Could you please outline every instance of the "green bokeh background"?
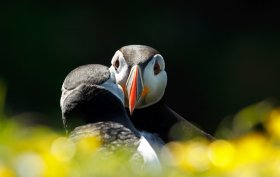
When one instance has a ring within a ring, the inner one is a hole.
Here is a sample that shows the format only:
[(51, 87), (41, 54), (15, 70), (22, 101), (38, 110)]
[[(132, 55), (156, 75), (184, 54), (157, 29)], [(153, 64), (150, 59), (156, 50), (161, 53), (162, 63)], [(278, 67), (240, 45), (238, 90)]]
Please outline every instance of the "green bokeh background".
[(23, 113), (36, 113), (36, 119), (57, 127), (62, 127), (59, 103), (61, 85), (66, 75), (77, 66), (90, 63), (98, 63), (110, 66), (111, 58), (117, 49), (127, 44), (143, 44), (151, 46), (160, 51), (165, 59), (168, 76), (168, 83), (166, 95), (169, 106), (186, 118), (208, 132), (213, 133), (222, 119), (248, 105), (267, 98), (280, 98), (280, 37), (279, 18), (280, 12), (278, 6), (272, 2), (256, 1), (189, 1), (185, 2), (173, 1), (160, 2), (142, 1), (131, 2), (111, 1), (96, 2), (83, 0), (74, 2), (66, 1), (23, 1), (15, 0), (0, 3), (0, 37), (2, 45), (0, 51), (0, 79), (7, 85), (7, 90), (5, 110), (7, 115), (19, 115)]

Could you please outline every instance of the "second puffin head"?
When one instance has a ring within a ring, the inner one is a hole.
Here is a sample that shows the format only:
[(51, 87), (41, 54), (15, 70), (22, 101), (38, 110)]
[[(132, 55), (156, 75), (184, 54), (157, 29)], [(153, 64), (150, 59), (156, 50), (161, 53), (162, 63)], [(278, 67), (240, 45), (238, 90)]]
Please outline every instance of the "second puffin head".
[(158, 51), (149, 46), (141, 45), (129, 45), (121, 48), (115, 53), (111, 61), (110, 71), (115, 74), (117, 83), (121, 85), (125, 93), (125, 101), (126, 107), (128, 107), (130, 111), (130, 114), (132, 114), (135, 108), (143, 108), (149, 106), (158, 102), (163, 97), (167, 83), (167, 75), (165, 69), (165, 62), (163, 58)]

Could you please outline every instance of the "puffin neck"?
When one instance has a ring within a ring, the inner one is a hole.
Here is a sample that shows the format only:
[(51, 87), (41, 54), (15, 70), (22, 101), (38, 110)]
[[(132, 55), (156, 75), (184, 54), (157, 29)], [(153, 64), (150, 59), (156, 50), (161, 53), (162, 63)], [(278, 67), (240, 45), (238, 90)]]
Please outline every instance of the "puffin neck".
[[(71, 131), (76, 127), (84, 124), (102, 122), (116, 122), (121, 124), (130, 129), (137, 134), (137, 131), (130, 121), (127, 115), (124, 107), (122, 102), (114, 95), (110, 92), (104, 89), (97, 89), (83, 100), (75, 107), (71, 110), (69, 110), (65, 116), (66, 120), (66, 124), (69, 124), (68, 128)], [(80, 121), (74, 121), (78, 119)], [(81, 123), (74, 123), (79, 122)]]
[[(143, 109), (147, 109), (156, 110), (161, 108), (165, 106), (165, 101), (166, 103), (165, 99), (165, 95), (163, 95), (163, 97), (157, 102), (149, 106), (142, 108)], [(141, 110), (140, 108), (139, 110)]]
[[(164, 95), (161, 100), (154, 104), (144, 108), (139, 109), (135, 109), (133, 113), (130, 117), (131, 120), (137, 129), (147, 131), (149, 132), (158, 134), (165, 142), (166, 140), (167, 142), (169, 129), (176, 123), (176, 120), (174, 120), (170, 119), (170, 113), (166, 108), (165, 99)], [(128, 108), (126, 112), (129, 112)]]

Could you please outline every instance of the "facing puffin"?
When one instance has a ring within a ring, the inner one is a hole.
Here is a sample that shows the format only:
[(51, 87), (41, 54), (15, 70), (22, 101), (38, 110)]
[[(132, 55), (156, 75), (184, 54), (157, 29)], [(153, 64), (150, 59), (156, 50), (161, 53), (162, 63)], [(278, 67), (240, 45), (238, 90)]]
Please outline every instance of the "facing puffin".
[(99, 136), (103, 145), (102, 149), (113, 150), (122, 147), (128, 147), (129, 150), (133, 150), (134, 152), (132, 157), (136, 157), (140, 156), (144, 162), (144, 167), (159, 169), (160, 165), (157, 155), (146, 139), (131, 123), (124, 107), (124, 95), (121, 87), (117, 84), (113, 73), (109, 73), (109, 69), (106, 66), (95, 64), (81, 66), (71, 71), (66, 77), (62, 86), (62, 93), (60, 103), (62, 113), (63, 123), (68, 133), (70, 133), (70, 138), (75, 141), (84, 137), (95, 136)]
[(138, 129), (158, 134), (165, 142), (190, 139), (196, 136), (202, 136), (211, 140), (215, 139), (211, 135), (196, 127), (174, 111), (165, 104), (164, 94), (167, 83), (167, 74), (165, 70), (165, 61), (158, 51), (151, 47), (143, 45), (129, 45), (123, 47), (116, 51), (111, 61), (110, 71), (115, 74), (117, 83), (121, 85), (125, 93), (126, 98), (125, 103), (130, 113), (130, 118), (135, 127)]

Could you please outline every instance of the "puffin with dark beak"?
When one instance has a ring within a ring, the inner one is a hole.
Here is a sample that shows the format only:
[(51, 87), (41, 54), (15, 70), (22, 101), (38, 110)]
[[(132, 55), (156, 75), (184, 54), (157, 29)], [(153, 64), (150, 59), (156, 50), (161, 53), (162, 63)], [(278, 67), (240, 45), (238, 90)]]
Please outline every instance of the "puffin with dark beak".
[(100, 137), (103, 144), (103, 148), (111, 150), (120, 147), (129, 147), (135, 151), (136, 157), (140, 155), (145, 166), (149, 168), (154, 167), (159, 168), (160, 164), (157, 156), (154, 150), (145, 138), (133, 125), (130, 120), (124, 107), (124, 94), (121, 87), (116, 82), (114, 73), (110, 73), (109, 68), (105, 66), (96, 64), (90, 64), (81, 66), (71, 71), (66, 77), (62, 86), (62, 93), (60, 101), (60, 104), (62, 112), (63, 123), (68, 135), (69, 133), (70, 138), (76, 141), (84, 137), (92, 136), (96, 136)]
[(151, 47), (143, 45), (129, 45), (123, 47), (116, 51), (111, 61), (110, 71), (115, 74), (117, 83), (121, 85), (125, 93), (126, 98), (125, 101), (126, 106), (130, 115), (130, 118), (135, 127), (140, 130), (144, 130), (148, 132), (156, 134), (166, 142), (186, 140), (197, 136), (201, 136), (213, 140), (214, 138), (209, 134), (195, 126), (166, 105), (164, 97), (165, 89), (167, 85), (167, 74), (165, 70), (165, 62), (162, 56), (158, 51)]

